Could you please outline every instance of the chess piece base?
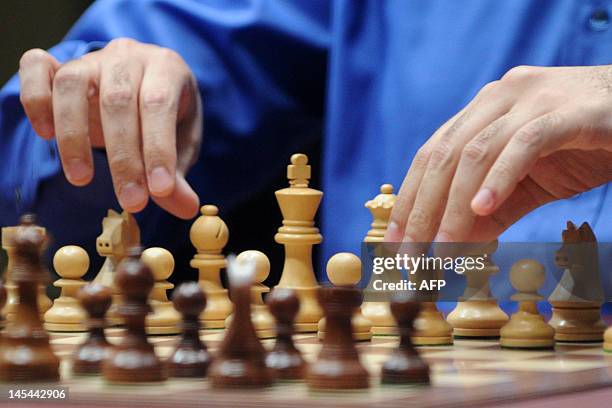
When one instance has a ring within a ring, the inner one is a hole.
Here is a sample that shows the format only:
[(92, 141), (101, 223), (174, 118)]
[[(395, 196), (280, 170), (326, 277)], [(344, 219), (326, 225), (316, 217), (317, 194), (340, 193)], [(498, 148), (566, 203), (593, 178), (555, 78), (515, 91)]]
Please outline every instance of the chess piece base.
[(553, 309), (551, 318), (548, 323), (555, 329), (555, 340), (562, 342), (601, 342), (603, 339), (603, 334), (605, 329), (605, 325), (601, 319), (600, 310), (600, 306), (591, 307), (585, 302), (551, 302)]
[[(111, 350), (107, 358), (102, 364), (102, 374), (106, 381), (110, 383), (137, 383), (158, 382), (166, 380), (162, 365), (151, 347), (146, 350), (131, 349), (117, 350)], [(133, 364), (138, 361), (138, 365)]]
[(506, 338), (501, 337), (499, 342), (500, 346), (505, 348), (528, 349), (553, 349), (555, 344), (554, 339), (528, 339)]
[[(309, 369), (306, 378), (306, 382), (310, 388), (321, 389), (361, 389), (369, 387), (369, 378), (368, 373), (359, 362), (354, 362), (327, 360), (321, 364), (313, 363)], [(340, 376), (338, 373), (342, 373)]]
[(48, 340), (46, 337), (37, 339), (10, 339), (4, 338), (0, 355), (0, 381), (11, 382), (17, 382), (26, 381), (30, 382), (39, 381), (55, 381), (59, 380), (59, 360), (52, 351), (48, 344)]
[(211, 385), (215, 388), (253, 388), (266, 387), (272, 385), (273, 379), (272, 374), (272, 370), (268, 369), (265, 365), (263, 367), (250, 361), (246, 361), (241, 359), (228, 359), (221, 361), (216, 361), (211, 365), (208, 377), (211, 381)]
[(405, 355), (400, 352), (395, 352), (392, 356), (383, 366), (381, 374), (381, 382), (387, 384), (426, 384), (430, 382), (428, 366), (417, 356), (411, 355)]
[(72, 370), (73, 373), (79, 375), (86, 375), (90, 374), (99, 375), (100, 373), (103, 360), (107, 357), (109, 349), (109, 345), (106, 343), (91, 342), (91, 343), (82, 345), (75, 354), (73, 359)]
[(148, 326), (146, 327), (146, 331), (148, 335), (169, 335), (176, 334), (180, 333), (180, 329), (178, 326), (174, 325), (169, 325), (171, 326)]
[(44, 325), (45, 330), (55, 332), (83, 332), (87, 330), (86, 325), (79, 323), (57, 323), (45, 322)]
[(447, 320), (453, 327), (453, 336), (469, 338), (476, 337), (499, 337), (499, 330), (508, 322), (509, 318), (507, 314), (503, 312), (494, 299), (485, 299), (483, 300), (471, 300), (459, 302), (453, 311), (448, 315)]
[(275, 372), (275, 378), (283, 380), (296, 380), (304, 378), (304, 376), (306, 369), (306, 364), (305, 362), (299, 353), (293, 353), (287, 350), (271, 350), (266, 357), (266, 365)]
[(412, 342), (415, 346), (434, 346), (451, 345), (453, 344), (453, 340), (452, 336), (442, 336), (438, 337), (428, 336), (422, 337), (424, 336), (411, 336)]
[(462, 339), (477, 338), (500, 338), (500, 328), (486, 329), (479, 329), (457, 328), (453, 328), (453, 337)]
[(378, 336), (397, 336), (399, 333), (396, 327), (394, 326), (372, 326), (372, 331), (373, 335)]
[(555, 343), (554, 336), (555, 333), (553, 327), (546, 323), (543, 317), (537, 311), (536, 302), (520, 302), (518, 311), (512, 315), (511, 319), (505, 326), (500, 329), (500, 344), (502, 347), (527, 349), (532, 348), (540, 349), (543, 348), (553, 348)]
[(424, 346), (427, 345), (449, 345), (453, 344), (452, 334), (453, 328), (444, 318), (443, 314), (438, 310), (435, 302), (422, 302), (421, 309), (414, 323), (415, 329), (411, 337), (414, 345)]
[(205, 350), (200, 349), (200, 350), (193, 349), (193, 350), (182, 349), (180, 352), (180, 357), (176, 355), (171, 356), (167, 363), (168, 373), (170, 377), (190, 378), (201, 378), (205, 377), (212, 359), (211, 355)]

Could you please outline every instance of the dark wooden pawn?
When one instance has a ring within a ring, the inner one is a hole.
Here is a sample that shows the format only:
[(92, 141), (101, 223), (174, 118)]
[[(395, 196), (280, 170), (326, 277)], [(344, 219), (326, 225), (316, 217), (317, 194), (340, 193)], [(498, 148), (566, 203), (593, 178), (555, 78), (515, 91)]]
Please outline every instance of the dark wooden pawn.
[(355, 270), (359, 270), (361, 266), (359, 258), (353, 254), (347, 253), (339, 253), (330, 258), (327, 264), (327, 273), (337, 285), (332, 287), (322, 287), (318, 289), (317, 296), (324, 313), (326, 321), (326, 331), (322, 346), (316, 361), (308, 367), (306, 381), (309, 387), (319, 389), (357, 389), (369, 387), (369, 373), (361, 363), (357, 349), (354, 343), (352, 325), (352, 317), (355, 312), (362, 302), (362, 293), (353, 283), (352, 275)]
[(212, 360), (212, 356), (200, 339), (199, 334), (200, 323), (199, 317), (206, 305), (206, 298), (204, 293), (197, 282), (188, 282), (182, 284), (174, 290), (172, 298), (174, 307), (183, 316), (182, 327), (182, 335), (176, 348), (167, 361), (168, 375), (175, 377), (205, 377), (209, 366)]
[(209, 369), (208, 376), (213, 387), (221, 388), (228, 387), (263, 387), (271, 385), (273, 380), (273, 371), (268, 368), (265, 363), (266, 352), (257, 336), (251, 318), (251, 288), (254, 277), (254, 264), (239, 264), (234, 260), (228, 263), (228, 274), (230, 285), (230, 295), (234, 305), (234, 311), (232, 320), (225, 332), (225, 336)]
[(400, 336), (400, 344), (391, 354), (389, 358), (384, 364), (382, 368), (382, 375), (381, 382), (391, 384), (402, 384), (429, 383), (430, 379), (429, 374), (429, 367), (419, 355), (412, 342), (411, 337), (413, 333), (413, 325), (420, 309), (420, 303), (415, 301), (411, 296), (409, 292), (398, 292), (392, 299), (390, 309), (397, 323)]
[(266, 300), (270, 313), (274, 316), (276, 323), (276, 331), (277, 335), (275, 344), (272, 350), (267, 354), (266, 361), (266, 365), (276, 373), (276, 377), (280, 379), (300, 379), (304, 377), (306, 368), (306, 363), (300, 352), (295, 346), (292, 337), (294, 333), (294, 321), (300, 306), (299, 300), (294, 290), (287, 288), (275, 288), (268, 296)]
[(107, 381), (117, 383), (156, 382), (165, 380), (165, 371), (163, 365), (156, 355), (153, 345), (148, 341), (145, 329), (145, 316), (153, 310), (148, 302), (148, 296), (154, 285), (154, 279), (151, 271), (140, 259), (142, 250), (139, 246), (128, 249), (128, 255), (119, 265), (116, 272), (115, 281), (122, 299), (122, 303), (119, 307), (118, 311), (125, 324), (125, 332), (119, 344), (112, 346), (107, 357), (102, 363), (102, 374)]
[(18, 303), (15, 310), (15, 318), (8, 322), (4, 334), (2, 347), (0, 349), (0, 380), (10, 382), (22, 381), (26, 382), (53, 381), (59, 380), (59, 359), (53, 352), (50, 345), (48, 336), (42, 325), (38, 304), (38, 291), (39, 285), (49, 280), (49, 273), (42, 263), (42, 254), (46, 239), (40, 227), (36, 226), (34, 215), (23, 215), (20, 225), (17, 229), (12, 244), (14, 248), (14, 260), (12, 274), (13, 282), (17, 285), (18, 295)]
[(73, 367), (72, 369), (75, 374), (100, 374), (102, 363), (107, 356), (110, 349), (110, 344), (107, 340), (104, 333), (105, 323), (105, 316), (112, 303), (112, 291), (109, 287), (95, 283), (90, 283), (81, 288), (77, 294), (77, 298), (81, 305), (88, 315), (88, 336), (84, 343), (82, 343), (73, 355)]

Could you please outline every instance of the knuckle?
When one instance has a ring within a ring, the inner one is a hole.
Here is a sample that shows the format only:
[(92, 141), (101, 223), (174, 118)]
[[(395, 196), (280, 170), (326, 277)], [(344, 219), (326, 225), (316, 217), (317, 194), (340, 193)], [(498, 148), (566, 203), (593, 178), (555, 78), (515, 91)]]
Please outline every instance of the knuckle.
[(118, 151), (110, 155), (108, 159), (109, 164), (115, 176), (124, 179), (134, 179), (138, 178), (139, 174), (142, 170), (137, 161), (130, 155), (122, 151)]
[(137, 44), (137, 41), (134, 40), (129, 38), (124, 37), (120, 37), (112, 40), (107, 44), (106, 48), (112, 50), (129, 50), (129, 49)]
[(158, 52), (159, 56), (161, 60), (174, 63), (178, 63), (182, 64), (183, 60), (179, 53), (169, 48), (160, 48)]
[(176, 102), (172, 98), (170, 90), (166, 88), (156, 88), (158, 89), (143, 90), (141, 97), (142, 101), (142, 106), (144, 110), (157, 112), (163, 110), (170, 110), (176, 106)]
[(481, 163), (485, 161), (488, 156), (488, 150), (483, 142), (478, 140), (473, 140), (472, 142), (468, 143), (462, 152), (462, 159), (472, 163)]
[(429, 167), (433, 169), (443, 169), (447, 168), (453, 164), (454, 160), (454, 150), (452, 146), (449, 142), (440, 141), (437, 145), (433, 150), (430, 157), (429, 163)]
[(503, 159), (499, 159), (492, 168), (491, 171), (492, 175), (496, 178), (506, 179), (510, 178), (513, 174), (513, 169), (510, 163)]
[(502, 81), (510, 83), (522, 82), (527, 81), (532, 79), (538, 75), (540, 71), (538, 67), (522, 65), (511, 68), (502, 78)]
[(481, 97), (487, 97), (495, 95), (499, 91), (502, 84), (500, 80), (496, 80), (491, 82), (490, 82), (483, 86), (479, 92), (478, 96)]
[(414, 206), (408, 218), (407, 222), (409, 229), (420, 231), (427, 230), (431, 223), (431, 218), (426, 210), (420, 207)]
[(517, 132), (514, 138), (516, 142), (520, 144), (522, 148), (530, 149), (538, 146), (541, 133), (536, 125), (532, 125), (522, 129)]
[(21, 57), (19, 62), (20, 68), (25, 68), (33, 64), (41, 63), (45, 62), (49, 60), (49, 54), (45, 51), (41, 49), (37, 48), (35, 49), (31, 49), (25, 52)]
[(122, 85), (113, 87), (103, 90), (101, 97), (101, 102), (103, 107), (107, 109), (124, 108), (130, 105), (134, 98), (132, 89), (128, 86)]
[(84, 81), (85, 75), (84, 70), (73, 64), (69, 64), (59, 69), (54, 78), (53, 88), (59, 91), (63, 92), (74, 89), (76, 87), (80, 86)]

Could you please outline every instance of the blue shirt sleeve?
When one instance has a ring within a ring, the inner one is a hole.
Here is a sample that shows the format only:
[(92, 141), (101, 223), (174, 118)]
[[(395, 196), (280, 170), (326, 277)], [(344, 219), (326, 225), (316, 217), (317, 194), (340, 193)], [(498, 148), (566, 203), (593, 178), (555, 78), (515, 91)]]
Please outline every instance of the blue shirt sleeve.
[[(99, 0), (84, 14), (69, 32), (63, 42), (49, 51), (59, 60), (67, 61), (104, 46), (111, 39), (127, 37), (173, 49), (181, 55), (192, 70), (198, 82), (203, 100), (205, 117), (204, 140), (200, 159), (187, 177), (203, 201), (214, 202), (222, 206), (231, 206), (268, 183), (287, 163), (279, 159), (307, 145), (320, 136), (323, 108), (328, 39), (328, 5), (326, 1), (247, 0), (231, 2), (175, 0)], [(35, 135), (20, 104), (18, 78), (13, 77), (0, 92), (0, 184), (0, 225), (13, 224), (19, 214), (34, 207), (42, 183), (61, 174), (55, 142), (42, 140)], [(79, 194), (79, 188), (74, 188), (69, 194)], [(109, 206), (116, 201), (109, 197)]]

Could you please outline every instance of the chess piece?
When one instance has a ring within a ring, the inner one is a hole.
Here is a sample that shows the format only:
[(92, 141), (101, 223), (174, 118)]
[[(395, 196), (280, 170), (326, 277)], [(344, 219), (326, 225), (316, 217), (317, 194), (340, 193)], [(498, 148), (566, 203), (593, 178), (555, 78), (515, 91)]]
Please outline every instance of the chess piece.
[(288, 380), (300, 379), (304, 377), (306, 369), (306, 364), (300, 352), (295, 346), (292, 337), (294, 333), (294, 321), (299, 309), (299, 299), (293, 289), (281, 288), (275, 288), (266, 299), (270, 312), (274, 317), (276, 321), (276, 341), (272, 350), (267, 354), (266, 361), (266, 365), (274, 371), (277, 378)]
[(196, 219), (190, 230), (190, 239), (197, 252), (189, 265), (199, 270), (199, 283), (204, 291), (207, 301), (207, 305), (199, 319), (205, 328), (224, 328), (224, 321), (233, 309), (228, 296), (227, 290), (223, 288), (220, 274), (222, 269), (226, 267), (226, 261), (221, 252), (229, 240), (229, 232), (226, 224), (218, 215), (218, 208), (213, 205), (206, 205), (201, 207), (201, 216)]
[[(445, 320), (443, 315), (438, 309), (436, 303), (438, 296), (438, 292), (420, 290), (418, 293), (421, 301), (418, 314), (412, 325), (412, 344), (416, 346), (428, 346), (453, 345), (453, 327)], [(443, 279), (441, 271), (431, 267), (429, 269), (425, 268), (418, 269), (415, 273), (409, 276), (420, 288), (422, 282), (428, 282), (432, 279)]]
[(352, 317), (362, 302), (362, 295), (360, 290), (354, 286), (354, 272), (356, 262), (352, 254), (342, 253), (331, 257), (327, 265), (328, 275), (333, 276), (336, 282), (335, 286), (318, 288), (318, 298), (326, 318), (326, 333), (323, 340), (322, 347), (315, 362), (308, 367), (306, 381), (309, 387), (317, 389), (356, 389), (369, 387), (369, 374), (360, 361), (359, 355), (353, 339)]
[(516, 262), (512, 267), (510, 273), (510, 282), (517, 292), (511, 299), (519, 302), (519, 310), (511, 316), (510, 321), (500, 329), (500, 344), (502, 347), (526, 349), (554, 348), (554, 330), (537, 311), (537, 302), (544, 298), (536, 292), (541, 288), (545, 281), (545, 267), (535, 260), (523, 259)]
[(96, 248), (99, 255), (105, 257), (105, 261), (95, 278), (94, 282), (111, 288), (113, 292), (113, 300), (110, 308), (107, 314), (107, 320), (110, 325), (117, 325), (121, 324), (121, 319), (118, 313), (118, 308), (121, 301), (121, 297), (115, 283), (115, 271), (121, 261), (127, 256), (127, 252), (129, 248), (140, 245), (140, 230), (136, 221), (132, 215), (125, 211), (120, 214), (111, 209), (106, 217), (102, 220), (102, 233), (96, 238)]
[(111, 289), (105, 286), (92, 282), (79, 289), (77, 293), (77, 297), (82, 307), (87, 312), (87, 319), (88, 335), (85, 341), (78, 347), (73, 356), (73, 360), (72, 371), (76, 374), (100, 374), (102, 362), (106, 359), (111, 347), (105, 336), (105, 316), (112, 303), (112, 293)]
[[(2, 248), (6, 251), (8, 263), (6, 268), (5, 285), (7, 292), (7, 300), (5, 306), (0, 314), (4, 315), (6, 321), (12, 320), (15, 315), (16, 306), (18, 302), (17, 291), (17, 286), (12, 279), (12, 269), (14, 249), (12, 244), (14, 235), (20, 226), (13, 226), (11, 227), (3, 227), (1, 231), (2, 233)], [(38, 306), (42, 319), (45, 312), (52, 306), (52, 302), (46, 294), (45, 286), (41, 284), (38, 289)], [(46, 236), (46, 232), (45, 228), (39, 226), (35, 226), (42, 234)], [(46, 241), (43, 247), (42, 252), (46, 247)]]
[(396, 320), (400, 335), (400, 343), (398, 348), (394, 349), (388, 360), (384, 364), (382, 368), (382, 376), (381, 380), (383, 383), (398, 384), (425, 383), (429, 383), (429, 367), (421, 358), (412, 343), (411, 337), (413, 336), (413, 323), (419, 312), (420, 304), (411, 299), (408, 292), (401, 291), (395, 294), (391, 304), (392, 313)]
[(206, 299), (203, 291), (197, 282), (188, 282), (180, 285), (173, 293), (173, 303), (175, 308), (183, 316), (182, 325), (182, 334), (178, 344), (166, 363), (170, 377), (185, 377), (190, 378), (205, 377), (209, 366), (212, 360), (211, 354), (207, 351), (206, 347), (199, 338), (199, 332), (200, 322), (199, 317), (206, 305)]
[(146, 327), (147, 333), (151, 335), (174, 334), (180, 333), (180, 325), (181, 317), (167, 297), (167, 290), (171, 289), (175, 286), (167, 281), (174, 269), (175, 263), (172, 254), (167, 250), (163, 248), (153, 247), (143, 251), (141, 261), (147, 265), (153, 274), (155, 282), (151, 293), (149, 299), (153, 312), (146, 317)]
[(422, 302), (419, 313), (413, 324), (414, 328), (412, 342), (415, 346), (424, 346), (453, 345), (453, 327), (444, 318), (443, 314), (439, 311), (435, 302)]
[(60, 296), (53, 302), (53, 306), (44, 314), (44, 326), (46, 330), (64, 332), (78, 332), (86, 330), (85, 320), (86, 316), (76, 297), (77, 291), (87, 283), (81, 279), (89, 268), (90, 261), (87, 253), (82, 247), (71, 245), (60, 248), (55, 254), (53, 260), (54, 269), (61, 278), (54, 282), (54, 286), (61, 288)]
[[(386, 282), (399, 282), (402, 278), (399, 270), (390, 270), (381, 275), (372, 274), (369, 282), (364, 291), (364, 301), (361, 309), (363, 314), (372, 324), (372, 333), (375, 335), (392, 335), (397, 333), (395, 322), (391, 313), (388, 300), (391, 294), (386, 291), (379, 291), (374, 289), (374, 284), (375, 280), (380, 279)], [(376, 251), (375, 257), (382, 256), (383, 249), (384, 235), (388, 226), (389, 218), (397, 197), (393, 192), (393, 186), (390, 184), (383, 184), (380, 188), (380, 193), (373, 199), (366, 202), (365, 206), (371, 213), (373, 220), (371, 227), (364, 239), (365, 244), (371, 244), (366, 248)]]
[(317, 332), (317, 325), (322, 315), (316, 296), (318, 285), (312, 263), (312, 246), (322, 242), (322, 236), (314, 225), (314, 218), (320, 203), (323, 193), (308, 186), (311, 175), (311, 167), (308, 163), (308, 157), (303, 154), (292, 154), (291, 163), (287, 168), (287, 177), (289, 181), (289, 187), (274, 192), (283, 216), (283, 222), (274, 238), (277, 243), (284, 245), (285, 253), (284, 265), (278, 287), (294, 289), (300, 300), (300, 308), (294, 325), (297, 332)]
[(453, 311), (447, 316), (447, 320), (453, 327), (453, 334), (455, 338), (497, 338), (501, 327), (507, 323), (509, 319), (507, 314), (503, 312), (492, 295), (489, 284), (489, 278), (500, 270), (492, 261), (490, 255), (496, 251), (498, 244), (496, 240), (486, 245), (479, 247), (473, 247), (468, 250), (466, 256), (482, 256), (484, 260), (484, 267), (481, 271), (475, 268), (466, 270), (464, 274), (467, 282), (465, 291)]
[(121, 302), (118, 312), (125, 325), (126, 330), (119, 344), (112, 346), (106, 358), (102, 364), (102, 374), (107, 381), (117, 383), (156, 382), (165, 380), (163, 365), (157, 357), (153, 345), (148, 341), (145, 328), (145, 316), (153, 310), (147, 301), (154, 284), (154, 279), (151, 270), (139, 260), (143, 250), (139, 247), (133, 247), (128, 250), (126, 258), (118, 265), (116, 273), (116, 284), (121, 296)]
[[(264, 253), (254, 250), (249, 250), (241, 253), (236, 257), (236, 261), (240, 263), (249, 262), (253, 262), (255, 266), (255, 281), (251, 288), (252, 299), (251, 308), (251, 318), (257, 334), (258, 338), (271, 338), (275, 337), (274, 323), (274, 319), (268, 310), (263, 300), (263, 293), (267, 293), (270, 289), (262, 283), (269, 276), (270, 270), (270, 263), (268, 258)], [(225, 327), (229, 326), (233, 316), (229, 315), (225, 322)]]
[(600, 310), (603, 299), (603, 295), (598, 263), (599, 258), (596, 238), (588, 223), (583, 223), (579, 229), (573, 223), (568, 221), (566, 230), (562, 232), (563, 246), (557, 251), (555, 262), (563, 271), (558, 284), (548, 299), (552, 306), (552, 316), (548, 323), (555, 329), (555, 340), (559, 342), (590, 341), (602, 341), (605, 325), (601, 319)]
[(54, 381), (59, 380), (59, 360), (51, 349), (48, 336), (42, 325), (38, 305), (38, 294), (40, 285), (49, 280), (49, 273), (42, 263), (42, 251), (46, 241), (44, 233), (40, 228), (34, 225), (34, 217), (30, 215), (25, 215), (21, 217), (21, 223), (14, 232), (10, 244), (13, 249), (13, 258), (11, 274), (12, 282), (17, 285), (17, 303), (14, 310), (15, 314), (14, 318), (8, 322), (4, 332), (3, 343), (0, 349), (0, 381), (14, 382), (21, 381)]
[(265, 350), (256, 334), (251, 318), (251, 286), (253, 282), (255, 270), (255, 262), (245, 263), (239, 263), (232, 259), (228, 263), (228, 275), (232, 300), (234, 304), (234, 315), (230, 325), (225, 332), (225, 336), (211, 365), (208, 374), (213, 387), (263, 387), (271, 385), (273, 379), (272, 372), (265, 364)]
[[(355, 255), (351, 253), (338, 253), (329, 260), (327, 266), (327, 274), (331, 283), (336, 286), (350, 286), (354, 287), (361, 279), (361, 260)], [(362, 313), (358, 307), (352, 317), (353, 340), (358, 341), (368, 341), (372, 339), (371, 323)], [(326, 318), (322, 317), (318, 324), (318, 331), (317, 335), (320, 340), (324, 340), (326, 329)]]

